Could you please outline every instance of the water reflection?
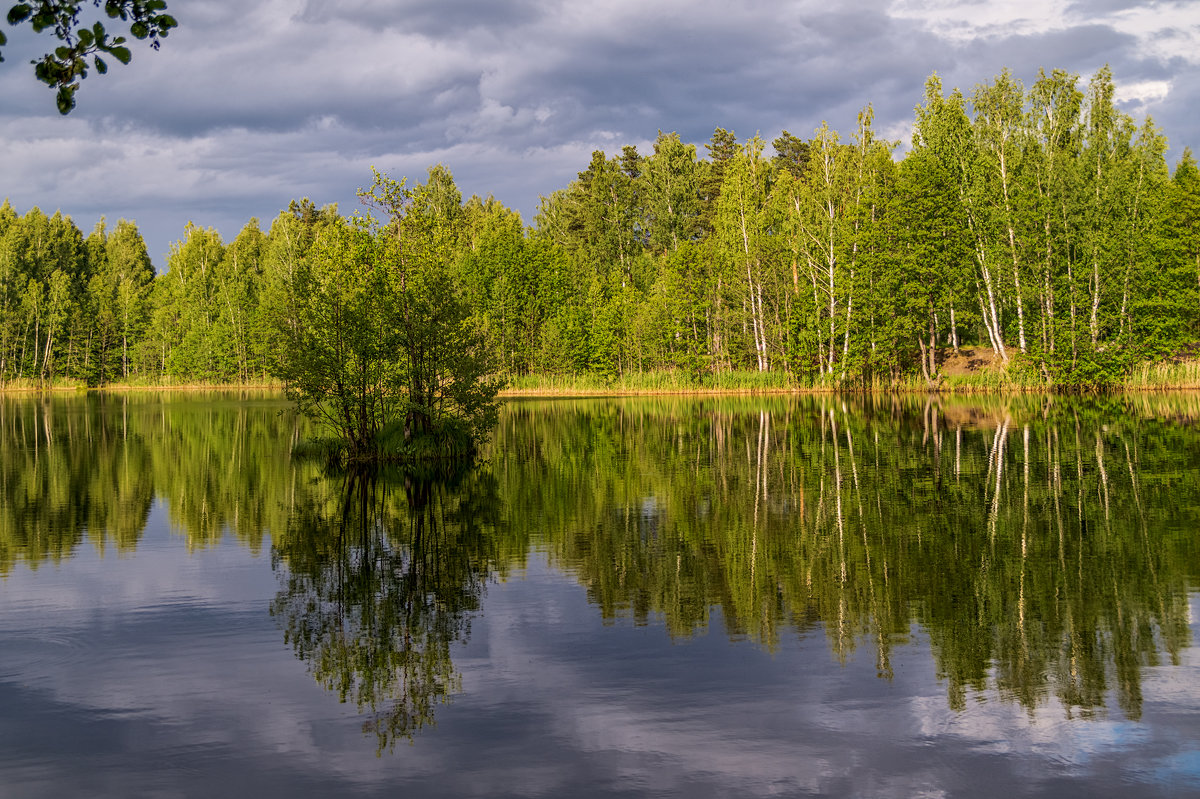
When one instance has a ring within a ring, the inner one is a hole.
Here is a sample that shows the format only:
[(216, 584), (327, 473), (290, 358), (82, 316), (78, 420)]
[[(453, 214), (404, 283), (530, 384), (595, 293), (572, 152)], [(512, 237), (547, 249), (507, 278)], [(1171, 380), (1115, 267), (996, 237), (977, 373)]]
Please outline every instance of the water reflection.
[(136, 427), (131, 432), (127, 416), (115, 410), (101, 397), (87, 402), (66, 402), (45, 398), (34, 400), (0, 397), (0, 490), (5, 500), (0, 508), (0, 576), (8, 573), (19, 559), (34, 568), (44, 561), (57, 563), (70, 556), (86, 537), (101, 552), (111, 546), (119, 552), (133, 550), (144, 528), (153, 497), (154, 476), (151, 447)]
[(1071, 714), (1098, 712), (1111, 692), (1127, 718), (1140, 716), (1142, 668), (1177, 659), (1188, 640), (1187, 590), (1196, 584), (1197, 436), (1179, 417), (1196, 418), (1195, 401), (1149, 403), (1143, 398), (1087, 404), (1040, 398), (967, 404), (905, 399), (575, 403), (510, 405), (496, 441), (512, 518), (545, 518), (545, 537), (560, 566), (576, 574), (606, 618), (628, 616), (640, 624), (659, 616), (675, 637), (703, 630), (716, 607), (729, 635), (749, 638), (773, 650), (786, 633), (823, 629), (834, 655), (843, 661), (860, 645), (871, 648), (880, 678), (889, 679), (894, 646), (908, 641), (913, 623), (925, 628), (951, 707), (963, 708), (970, 694), (990, 688), (1032, 710), (1054, 695)]
[(66, 559), (86, 540), (102, 552), (111, 547), (119, 553), (136, 549), (155, 495), (166, 499), (173, 528), (185, 537), (189, 549), (208, 547), (230, 532), (255, 552), (261, 549), (265, 531), (285, 527), (288, 510), (285, 494), (298, 475), (287, 456), (291, 441), (301, 433), (301, 423), (281, 402), (260, 392), (92, 394), (34, 397), (0, 396), (0, 487), (5, 501), (0, 506), (0, 576), (8, 573), (19, 560), (34, 568), (41, 562)]
[(432, 475), (385, 469), (316, 477), (297, 499), (285, 533), (276, 537), (272, 552), (283, 586), (270, 608), (299, 658), (305, 661), (318, 682), (368, 715), (363, 731), (376, 733), (381, 751), (433, 722), (436, 704), (447, 702), (461, 686), (451, 660), (451, 644), (467, 639), (472, 615), (478, 611), (488, 578), (522, 559), (525, 547), (509, 548), (498, 531), (501, 506), (494, 477), (486, 469), (453, 469)]
[(509, 403), (483, 467), (466, 475), (418, 479), (395, 474), (325, 476), (286, 457), (302, 424), (272, 400), (178, 395), (0, 398), (0, 574), (70, 558), (84, 543), (125, 553), (136, 549), (153, 500), (159, 497), (189, 549), (205, 548), (229, 535), (257, 553), (269, 539), (281, 587), (271, 607), (287, 641), (321, 685), (362, 709), (382, 748), (424, 727), (460, 684), (450, 655), (481, 608), (487, 581), (521, 566), (533, 546), (580, 582), (602, 618), (662, 625), (671, 637), (690, 638), (718, 617), (727, 635), (776, 651), (786, 635), (823, 635), (834, 658), (844, 662), (863, 649), (881, 679), (892, 679), (894, 651), (923, 630), (950, 706), (961, 710), (989, 691), (1031, 710), (1054, 701), (1073, 717), (1118, 711), (1139, 718), (1145, 667), (1177, 661), (1189, 641), (1187, 595), (1197, 587), (1200, 498), (1200, 398), (1151, 395), (1082, 402), (1051, 398), (989, 398), (973, 402), (919, 398), (656, 399)]

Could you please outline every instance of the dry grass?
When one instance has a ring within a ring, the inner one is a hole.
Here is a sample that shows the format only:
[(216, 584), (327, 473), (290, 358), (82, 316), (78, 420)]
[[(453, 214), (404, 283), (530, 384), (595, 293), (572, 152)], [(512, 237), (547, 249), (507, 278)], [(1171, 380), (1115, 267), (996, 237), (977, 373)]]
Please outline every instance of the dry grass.
[(1200, 360), (1187, 359), (1148, 364), (1144, 364), (1135, 368), (1125, 382), (1124, 387), (1129, 390), (1148, 391), (1171, 390), (1189, 390), (1200, 389)]
[(784, 373), (772, 372), (763, 373), (747, 371), (707, 375), (701, 380), (696, 380), (682, 372), (669, 370), (628, 374), (610, 380), (594, 375), (529, 375), (512, 378), (501, 396), (595, 396), (618, 395), (695, 394), (721, 393), (726, 394), (790, 393), (797, 391)]
[(271, 381), (243, 383), (166, 382), (162, 383), (110, 383), (102, 387), (103, 391), (122, 392), (138, 392), (142, 391), (151, 392), (174, 391), (220, 392), (227, 391), (283, 391), (284, 387), (283, 382)]
[[(881, 382), (860, 386), (838, 386), (832, 383), (797, 386), (786, 373), (742, 371), (703, 376), (700, 380), (676, 369), (631, 374), (611, 379), (589, 374), (569, 375), (525, 375), (511, 378), (501, 397), (535, 396), (556, 397), (653, 395), (754, 394), (825, 394), (843, 391), (874, 394), (905, 393), (937, 393), (959, 395), (1048, 392), (1047, 384), (1031, 369), (1005, 368), (990, 347), (962, 347), (958, 353), (946, 350), (939, 365), (940, 381), (932, 388), (918, 375), (910, 375), (898, 383)], [(1136, 367), (1120, 387), (1130, 391), (1200, 390), (1200, 358), (1181, 358)], [(108, 384), (102, 390), (116, 392), (218, 392), (251, 391), (280, 392), (285, 388), (281, 382), (269, 380), (241, 383), (174, 382), (166, 378), (161, 381), (132, 381)], [(0, 385), (0, 394), (82, 391), (88, 388), (81, 380), (56, 380), (49, 384), (21, 378)]]
[(20, 378), (0, 383), (0, 393), (31, 393), (58, 392), (86, 390), (87, 386), (83, 381), (64, 379), (58, 379), (48, 382)]

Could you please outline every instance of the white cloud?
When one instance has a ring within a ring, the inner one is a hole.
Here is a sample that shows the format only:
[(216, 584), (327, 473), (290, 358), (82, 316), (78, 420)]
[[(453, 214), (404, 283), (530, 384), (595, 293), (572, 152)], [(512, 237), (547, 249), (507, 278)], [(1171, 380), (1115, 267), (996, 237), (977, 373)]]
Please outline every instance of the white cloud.
[(887, 13), (896, 18), (915, 21), (938, 36), (962, 44), (980, 37), (1024, 35), (1066, 28), (1068, 0), (1044, 0), (1034, 3), (1023, 0), (991, 0), (987, 2), (964, 2), (960, 0), (894, 0)]
[(1044, 0), (1034, 3), (1023, 0), (996, 0), (969, 2), (961, 0), (894, 0), (887, 11), (893, 17), (912, 21), (938, 36), (964, 46), (981, 37), (1003, 38), (1041, 34), (1089, 25), (1106, 26), (1136, 39), (1139, 50), (1162, 61), (1179, 58), (1200, 65), (1200, 15), (1193, 0), (1142, 3), (1134, 7), (1107, 10), (1092, 3), (1073, 0)]
[(1179, 58), (1192, 65), (1200, 65), (1200, 12), (1194, 0), (1178, 0), (1174, 2), (1154, 2), (1116, 12), (1102, 18), (1121, 32), (1137, 37), (1139, 49), (1163, 61)]
[(1143, 108), (1166, 99), (1170, 91), (1170, 82), (1163, 80), (1153, 80), (1131, 83), (1116, 84), (1115, 98), (1118, 103), (1133, 103)]

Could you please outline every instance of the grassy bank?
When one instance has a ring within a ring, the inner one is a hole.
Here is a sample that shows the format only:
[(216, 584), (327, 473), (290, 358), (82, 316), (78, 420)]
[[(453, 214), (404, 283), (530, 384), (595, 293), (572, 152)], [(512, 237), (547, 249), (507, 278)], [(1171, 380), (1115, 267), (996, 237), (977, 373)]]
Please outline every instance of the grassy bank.
[(277, 381), (259, 381), (244, 383), (210, 383), (191, 381), (164, 381), (160, 382), (144, 381), (114, 382), (98, 387), (90, 387), (82, 381), (72, 380), (57, 380), (50, 382), (35, 381), (20, 379), (0, 384), (0, 394), (74, 392), (97, 390), (108, 392), (134, 392), (189, 391), (215, 392), (226, 391), (283, 391), (284, 387), (282, 383)]
[(932, 387), (921, 377), (911, 377), (898, 381), (843, 385), (832, 382), (798, 385), (791, 382), (785, 373), (738, 373), (721, 375), (714, 379), (695, 381), (668, 372), (633, 375), (607, 380), (590, 375), (570, 376), (546, 376), (532, 375), (513, 378), (500, 395), (512, 397), (529, 396), (606, 396), (675, 394), (747, 394), (918, 393), (978, 394), (1007, 392), (1046, 391), (1045, 385), (1025, 386), (990, 375), (949, 378)]
[(0, 393), (29, 393), (79, 391), (88, 389), (83, 381), (65, 379), (58, 379), (47, 382), (20, 378), (0, 383)]
[(783, 393), (795, 391), (786, 374), (774, 372), (761, 373), (749, 371), (727, 373), (696, 379), (678, 371), (660, 371), (628, 374), (611, 379), (589, 374), (575, 375), (528, 375), (512, 377), (500, 396), (580, 396), (681, 393)]
[[(1048, 385), (1041, 372), (1015, 362), (1004, 368), (986, 352), (968, 352), (956, 362), (948, 359), (934, 386), (918, 375), (908, 375), (897, 381), (878, 381), (868, 384), (840, 385), (835, 381), (796, 384), (783, 372), (739, 371), (696, 377), (674, 370), (637, 373), (611, 378), (590, 374), (566, 375), (527, 375), (511, 377), (501, 397), (606, 396), (672, 394), (715, 394), (932, 393), (970, 395), (1005, 393), (1045, 393), (1065, 389)], [(1116, 391), (1149, 391), (1200, 390), (1200, 359), (1176, 359), (1137, 366), (1122, 383), (1110, 387)], [(213, 383), (167, 380), (157, 381), (124, 381), (105, 385), (102, 390), (112, 392), (194, 391), (199, 392), (243, 391), (284, 391), (282, 382), (266, 380), (244, 383)], [(29, 380), (16, 380), (0, 385), (0, 393), (30, 393), (90, 390), (82, 381), (58, 380), (48, 384)]]
[(1126, 381), (1124, 387), (1129, 390), (1169, 390), (1200, 389), (1200, 361), (1192, 360), (1183, 360), (1152, 364), (1146, 364), (1136, 367)]
[[(1005, 393), (1044, 393), (1072, 391), (1069, 387), (1051, 385), (1042, 371), (1016, 358), (1005, 367), (989, 350), (977, 349), (947, 359), (932, 385), (920, 375), (907, 375), (897, 380), (879, 380), (869, 383), (840, 384), (833, 380), (797, 383), (784, 373), (733, 372), (696, 378), (677, 371), (647, 372), (608, 379), (594, 375), (527, 375), (512, 378), (501, 396), (580, 396), (719, 393), (724, 394), (794, 393), (803, 394), (836, 393), (934, 393), (954, 395), (975, 395)], [(1122, 382), (1106, 387), (1111, 391), (1200, 390), (1200, 360), (1178, 360), (1139, 365)]]
[(244, 391), (248, 390), (261, 391), (284, 391), (284, 383), (277, 381), (257, 381), (242, 383), (211, 383), (191, 381), (135, 382), (118, 382), (104, 385), (100, 390), (117, 392), (158, 391)]

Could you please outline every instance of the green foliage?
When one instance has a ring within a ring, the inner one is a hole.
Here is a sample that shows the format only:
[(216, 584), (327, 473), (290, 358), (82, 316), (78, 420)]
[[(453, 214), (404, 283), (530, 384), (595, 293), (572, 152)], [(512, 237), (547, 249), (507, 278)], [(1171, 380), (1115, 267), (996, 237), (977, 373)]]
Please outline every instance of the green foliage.
[(346, 460), (410, 460), (470, 456), (491, 431), (497, 412), (495, 396), (502, 384), (495, 376), (494, 354), (452, 281), (455, 249), (463, 229), (461, 200), (446, 169), (434, 167), (426, 184), (411, 189), (378, 173), (371, 188), (362, 192), (363, 199), (386, 215), (383, 223), (363, 218), (327, 221), (289, 273), (281, 277), (282, 300), (269, 321), (280, 347), (271, 369), (304, 414), (326, 425), (345, 446)]
[(667, 134), (659, 131), (654, 147), (654, 154), (646, 159), (644, 169), (640, 174), (644, 187), (643, 191), (646, 198), (646, 221), (642, 227), (647, 234), (647, 244), (652, 251), (676, 250), (685, 243), (693, 242), (700, 237), (699, 163), (697, 163), (695, 146), (683, 143), (677, 133)]
[(393, 421), (382, 429), (377, 439), (379, 449), (386, 459), (419, 462), (461, 460), (465, 454), (474, 455), (480, 437), (465, 418), (447, 417), (431, 428), (415, 436), (406, 434), (403, 420)]
[(377, 243), (362, 223), (343, 222), (325, 225), (286, 286), (295, 316), (279, 314), (272, 320), (282, 346), (271, 368), (274, 376), (284, 382), (301, 412), (328, 425), (346, 445), (351, 458), (366, 458), (374, 453), (376, 435), (403, 402), (396, 385), (398, 366), (391, 357), (396, 348), (396, 334), (389, 324), (393, 313), (385, 275), (377, 255)]
[(88, 285), (98, 325), (95, 340), (95, 354), (89, 381), (95, 384), (102, 384), (116, 378), (127, 379), (134, 378), (154, 368), (137, 357), (152, 313), (151, 297), (155, 286), (155, 272), (135, 223), (120, 219), (113, 231), (104, 237), (103, 267), (92, 274)]
[(1123, 384), (1131, 368), (1133, 359), (1131, 353), (1120, 349), (1092, 350), (1081, 347), (1071, 361), (1054, 362), (1049, 367), (1049, 374), (1054, 384), (1064, 389), (1078, 391), (1102, 391), (1118, 387)]
[(292, 447), (291, 455), (294, 459), (314, 461), (331, 465), (346, 463), (348, 452), (347, 443), (342, 438), (317, 436), (303, 439), (299, 441)]

